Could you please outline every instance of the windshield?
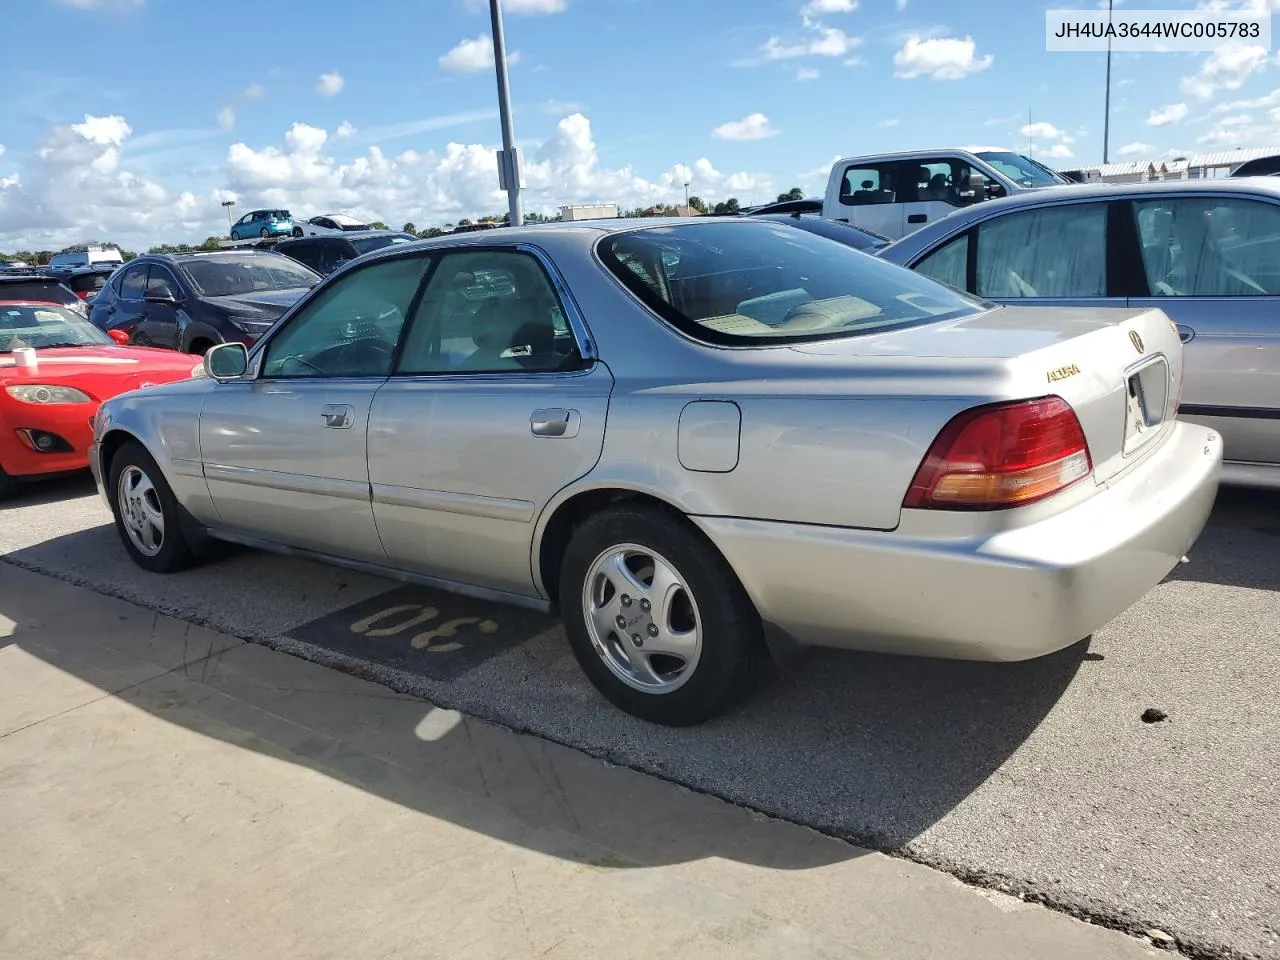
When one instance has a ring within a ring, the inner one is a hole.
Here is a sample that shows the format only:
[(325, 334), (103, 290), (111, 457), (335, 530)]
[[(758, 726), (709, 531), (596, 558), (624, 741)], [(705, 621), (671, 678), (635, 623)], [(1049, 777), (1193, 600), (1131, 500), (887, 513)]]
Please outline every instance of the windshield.
[(603, 263), (634, 293), (664, 319), (693, 337), (712, 343), (759, 344), (831, 338), (877, 332), (975, 313), (987, 307), (984, 302), (960, 293), (926, 277), (807, 231), (754, 220), (646, 228), (605, 237), (599, 247)]
[(0, 304), (0, 353), (10, 353), (14, 350), (26, 347), (36, 348), (114, 344), (110, 337), (76, 313), (51, 305), (20, 305)]
[(407, 234), (394, 234), (367, 238), (355, 239), (350, 241), (360, 255), (391, 245), (407, 243), (417, 241), (417, 237)]
[(281, 254), (237, 258), (219, 257), (182, 262), (182, 266), (199, 295), (210, 297), (230, 296), (299, 288), (311, 288), (320, 278), (319, 274), (298, 262)]
[(1050, 186), (1069, 182), (1066, 178), (1031, 159), (1011, 152), (1002, 152), (991, 151), (978, 153), (975, 155), (984, 160), (1010, 179), (1025, 187), (1033, 187)]

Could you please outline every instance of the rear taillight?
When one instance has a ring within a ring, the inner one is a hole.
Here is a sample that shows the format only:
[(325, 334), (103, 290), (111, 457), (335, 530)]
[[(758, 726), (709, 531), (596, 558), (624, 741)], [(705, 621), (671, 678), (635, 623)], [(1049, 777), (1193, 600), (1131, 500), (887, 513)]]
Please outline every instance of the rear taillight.
[(1087, 477), (1092, 471), (1091, 458), (1079, 419), (1069, 404), (1056, 395), (1042, 398), (977, 407), (955, 416), (937, 436), (916, 473), (903, 504), (904, 508), (968, 510), (991, 510), (1028, 504), (1052, 495)]
[(77, 291), (76, 294), (79, 299), (83, 301), (87, 300), (89, 297), (89, 291)]

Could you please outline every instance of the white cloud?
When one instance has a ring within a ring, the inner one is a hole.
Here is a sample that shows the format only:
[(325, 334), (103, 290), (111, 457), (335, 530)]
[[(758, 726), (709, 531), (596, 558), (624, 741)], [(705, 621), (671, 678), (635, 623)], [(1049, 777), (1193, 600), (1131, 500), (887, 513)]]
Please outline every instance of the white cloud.
[(861, 38), (849, 36), (838, 28), (818, 27), (814, 38), (790, 42), (785, 42), (777, 36), (772, 36), (763, 44), (761, 49), (764, 61), (770, 61), (812, 56), (841, 57), (862, 44)]
[(796, 79), (799, 81), (809, 81), (818, 79), (821, 75), (820, 70), (809, 68), (800, 68), (797, 72)]
[(899, 13), (905, 10), (907, 6), (908, 0), (895, 0), (895, 8)]
[(234, 109), (229, 106), (225, 106), (217, 113), (217, 122), (220, 128), (227, 130), (231, 129), (235, 125), (236, 115)]
[(340, 139), (345, 139), (350, 137), (356, 132), (356, 128), (345, 119), (338, 127), (335, 132), (334, 137)]
[(83, 10), (127, 10), (141, 8), (146, 0), (57, 0), (61, 4)]
[(3, 156), (6, 151), (6, 147), (2, 144), (0, 144), (0, 156)]
[(719, 139), (742, 141), (765, 139), (776, 135), (780, 132), (772, 127), (766, 115), (757, 112), (749, 115), (742, 120), (727, 122), (714, 128), (711, 135)]
[(1173, 104), (1167, 105), (1151, 112), (1146, 122), (1149, 126), (1159, 127), (1177, 123), (1186, 118), (1189, 112), (1188, 106), (1182, 102)]
[(826, 14), (847, 13), (855, 11), (858, 6), (858, 0), (809, 0), (801, 10), (803, 16), (818, 16)]
[(256, 83), (249, 86), (244, 92), (244, 96), (248, 99), (261, 99), (265, 94), (265, 88), (261, 85)]
[[(339, 133), (297, 122), (274, 144), (235, 143), (227, 149), (216, 187), (199, 193), (171, 187), (122, 167), (120, 139), (128, 152), (135, 144), (122, 117), (119, 126), (88, 116), (79, 133), (68, 125), (52, 129), (23, 168), (21, 182), (15, 177), (0, 178), (0, 250), (57, 248), (92, 238), (112, 240), (134, 250), (161, 242), (196, 242), (227, 229), (222, 199), (245, 204), (280, 204), (297, 210), (344, 209), (359, 217), (397, 223), (410, 220), (423, 226), (505, 211), (506, 196), (498, 190), (494, 143), (452, 141), (440, 147), (391, 154), (372, 144), (356, 158), (339, 162), (333, 153)], [(563, 203), (613, 201), (626, 208), (681, 200), (686, 178), (691, 191), (712, 202), (735, 195), (743, 204), (774, 199), (778, 189), (769, 175), (743, 170), (720, 170), (705, 156), (690, 164), (647, 175), (629, 165), (602, 165), (588, 118), (579, 112), (559, 120), (552, 135), (525, 154), (525, 209), (551, 214)], [(434, 130), (454, 118), (431, 118), (411, 122)], [(362, 130), (345, 144), (358, 142), (368, 131)]]
[[(564, 12), (568, 7), (567, 0), (503, 0), (503, 13), (540, 15), (553, 14)], [(487, 0), (467, 0), (467, 7), (472, 13), (487, 12), (489, 8)]]
[(1074, 138), (1064, 131), (1045, 121), (1038, 121), (1033, 123), (1023, 125), (1019, 131), (1023, 137), (1041, 140), (1061, 141), (1065, 143), (1072, 143)]
[(1264, 68), (1269, 58), (1267, 47), (1255, 44), (1230, 43), (1217, 47), (1206, 57), (1197, 73), (1181, 80), (1180, 88), (1183, 93), (1202, 99), (1209, 99), (1220, 90), (1232, 90), (1240, 88), (1249, 76)]
[(565, 115), (571, 113), (580, 112), (584, 109), (584, 105), (580, 102), (576, 101), (563, 101), (552, 98), (544, 102), (542, 106), (545, 112), (552, 115)]
[(903, 47), (894, 56), (895, 75), (904, 78), (930, 76), (936, 80), (956, 80), (987, 69), (992, 65), (994, 58), (990, 53), (979, 58), (976, 54), (976, 43), (970, 35), (961, 40), (957, 38), (937, 38), (925, 39), (913, 34), (907, 38)]
[(336, 71), (328, 73), (323, 73), (317, 78), (316, 92), (323, 96), (330, 97), (339, 93), (345, 87), (345, 80), (341, 73)]
[(1042, 157), (1049, 159), (1066, 159), (1074, 156), (1070, 148), (1064, 143), (1056, 143), (1041, 152)]
[[(493, 68), (495, 63), (492, 45), (492, 37), (488, 34), (482, 34), (474, 38), (462, 40), (445, 54), (438, 58), (439, 65), (445, 70), (456, 73), (470, 73)], [(507, 52), (507, 60), (510, 65), (520, 60), (520, 51), (516, 50)]]
[(1149, 155), (1156, 148), (1150, 144), (1142, 142), (1131, 142), (1120, 147), (1117, 152), (1121, 156), (1126, 156)]
[(885, 119), (877, 122), (875, 126), (882, 128), (890, 128), (899, 126), (900, 120), (896, 118), (891, 118), (889, 119)]
[(1257, 98), (1227, 101), (1215, 105), (1211, 112), (1215, 114), (1226, 113), (1236, 110), (1280, 106), (1280, 87), (1267, 94)]

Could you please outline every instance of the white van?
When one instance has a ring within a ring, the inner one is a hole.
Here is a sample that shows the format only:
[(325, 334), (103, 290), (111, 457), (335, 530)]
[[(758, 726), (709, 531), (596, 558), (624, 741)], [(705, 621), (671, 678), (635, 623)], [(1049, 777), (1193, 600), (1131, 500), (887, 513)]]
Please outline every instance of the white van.
[(963, 206), (1012, 193), (1069, 183), (1068, 179), (1032, 159), (1000, 147), (977, 147), (973, 148), (914, 151), (842, 159), (833, 166), (824, 197), (822, 214), (825, 218), (844, 221), (895, 240)]
[(80, 250), (58, 254), (52, 257), (49, 263), (49, 267), (55, 269), (67, 269), (101, 264), (110, 265), (118, 265), (124, 262), (121, 252), (118, 248), (93, 245)]

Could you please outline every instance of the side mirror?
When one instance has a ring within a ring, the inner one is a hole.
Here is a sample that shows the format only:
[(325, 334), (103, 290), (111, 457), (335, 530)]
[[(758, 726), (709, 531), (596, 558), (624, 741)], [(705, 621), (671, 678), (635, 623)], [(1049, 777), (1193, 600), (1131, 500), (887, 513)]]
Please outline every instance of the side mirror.
[(986, 189), (986, 195), (988, 199), (993, 199), (1006, 196), (1007, 192), (1004, 186), (997, 183), (992, 183)]
[(150, 303), (176, 305), (178, 301), (171, 288), (167, 285), (161, 284), (152, 289), (147, 290), (144, 294), (144, 301)]
[(987, 197), (985, 190), (985, 179), (981, 173), (975, 172), (970, 172), (960, 193), (961, 202), (966, 205), (978, 202)]
[(130, 336), (125, 332), (118, 329), (112, 329), (107, 331), (108, 336), (116, 343), (122, 345), (128, 345), (130, 342)]
[(243, 376), (248, 369), (247, 350), (242, 343), (233, 342), (214, 345), (205, 352), (203, 360), (203, 367), (206, 374), (215, 380), (224, 381), (237, 379)]

